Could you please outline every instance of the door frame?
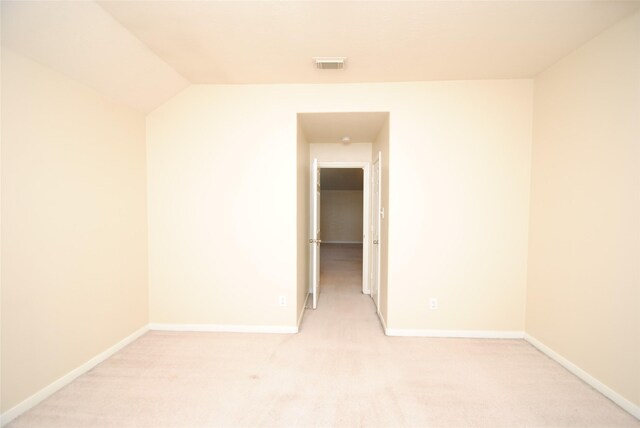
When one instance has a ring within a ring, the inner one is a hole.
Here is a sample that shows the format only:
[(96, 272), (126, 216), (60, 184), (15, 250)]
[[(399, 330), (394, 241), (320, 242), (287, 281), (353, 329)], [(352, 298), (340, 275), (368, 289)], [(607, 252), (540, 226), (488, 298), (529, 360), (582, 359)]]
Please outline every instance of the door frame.
[(318, 164), (318, 160), (314, 158), (311, 165), (311, 173), (310, 182), (311, 186), (310, 209), (310, 236), (309, 243), (311, 246), (309, 262), (310, 280), (309, 291), (312, 296), (312, 307), (315, 311), (319, 299), (320, 275), (320, 192), (320, 168)]
[[(377, 186), (377, 198), (374, 200), (372, 192), (371, 207), (371, 237), (372, 241), (371, 250), (371, 283), (375, 282), (375, 299), (372, 291), (371, 296), (373, 298), (377, 313), (380, 315), (380, 272), (381, 250), (381, 241), (382, 199), (382, 153), (379, 151), (376, 158), (373, 160), (371, 168), (371, 185), (372, 191)], [(374, 262), (374, 248), (376, 257)], [(377, 162), (377, 175), (375, 166)]]
[(371, 250), (370, 247), (370, 217), (371, 213), (370, 188), (370, 170), (371, 162), (344, 162), (322, 161), (318, 161), (318, 169), (329, 168), (359, 168), (363, 169), (363, 210), (362, 214), (363, 218), (363, 242), (362, 293), (370, 295), (369, 271)]

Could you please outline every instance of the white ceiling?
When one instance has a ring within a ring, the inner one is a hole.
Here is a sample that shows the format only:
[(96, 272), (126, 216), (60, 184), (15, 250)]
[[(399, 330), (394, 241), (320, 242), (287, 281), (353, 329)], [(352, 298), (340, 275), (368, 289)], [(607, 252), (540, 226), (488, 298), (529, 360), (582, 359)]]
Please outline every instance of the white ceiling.
[[(235, 84), (254, 83), (314, 83), (523, 78), (532, 77), (605, 29), (640, 7), (639, 1), (259, 1), (181, 1), (136, 0), (99, 2), (87, 1), (2, 1), (2, 44), (7, 47), (86, 84), (114, 99), (144, 111), (150, 111), (191, 83)], [(315, 70), (310, 60), (315, 56), (348, 56), (346, 70)]]
[(358, 143), (373, 143), (378, 135), (380, 130), (389, 116), (387, 112), (345, 112), (343, 113), (304, 113), (298, 114), (299, 124), (303, 132), (308, 143), (318, 144), (335, 143), (342, 144), (342, 138), (347, 137), (351, 138), (349, 144)]
[[(532, 77), (636, 8), (638, 2), (584, 1), (208, 1), (112, 1), (99, 4), (160, 57), (193, 83), (311, 83), (407, 81), (461, 79), (491, 79)], [(313, 56), (348, 56), (347, 70), (320, 71), (310, 67)]]

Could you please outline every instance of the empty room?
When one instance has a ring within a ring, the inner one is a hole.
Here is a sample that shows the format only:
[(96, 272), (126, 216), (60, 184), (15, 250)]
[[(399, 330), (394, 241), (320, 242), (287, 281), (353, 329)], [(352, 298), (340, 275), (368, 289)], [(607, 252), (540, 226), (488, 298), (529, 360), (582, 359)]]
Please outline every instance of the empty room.
[(640, 427), (640, 1), (1, 1), (0, 298), (0, 422), (7, 427), (207, 427), (211, 426), (320, 427)]

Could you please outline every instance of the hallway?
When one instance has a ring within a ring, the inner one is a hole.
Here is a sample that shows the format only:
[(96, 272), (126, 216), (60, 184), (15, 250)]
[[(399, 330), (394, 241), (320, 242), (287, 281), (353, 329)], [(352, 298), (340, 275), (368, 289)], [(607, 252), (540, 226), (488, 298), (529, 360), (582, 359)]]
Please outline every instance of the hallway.
[[(362, 293), (362, 244), (321, 244), (320, 283), (320, 291), (317, 310), (306, 309), (297, 339), (308, 341), (311, 347), (322, 346), (322, 353), (326, 352), (325, 363), (343, 365), (337, 361), (350, 354), (349, 363), (358, 368), (357, 373), (367, 369), (373, 355), (379, 355), (387, 338), (376, 314), (374, 303), (370, 297)], [(320, 337), (322, 343), (315, 343)]]
[[(320, 271), (320, 291), (317, 310), (306, 310), (301, 328), (301, 333), (308, 329), (354, 330), (354, 322), (364, 329), (363, 334), (384, 334), (376, 313), (374, 304), (371, 298), (367, 295), (362, 294), (362, 244), (321, 244)], [(306, 306), (310, 306), (311, 295)]]

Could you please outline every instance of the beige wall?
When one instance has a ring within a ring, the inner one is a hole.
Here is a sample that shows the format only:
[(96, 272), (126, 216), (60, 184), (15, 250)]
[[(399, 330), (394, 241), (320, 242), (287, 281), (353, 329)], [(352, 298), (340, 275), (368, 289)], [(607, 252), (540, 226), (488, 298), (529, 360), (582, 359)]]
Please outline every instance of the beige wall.
[(323, 143), (312, 143), (310, 146), (310, 159), (318, 159), (319, 162), (370, 162), (371, 158), (371, 151), (372, 143), (366, 143), (335, 144)]
[[(387, 218), (389, 230), (388, 315), (387, 323), (390, 328), (412, 329), (524, 331), (524, 323), (529, 204), (532, 101), (532, 85), (530, 81), (502, 81), (498, 82), (443, 82), (432, 85), (428, 93), (415, 95), (423, 101), (407, 102), (406, 107), (390, 109), (389, 188)], [(428, 310), (429, 297), (439, 298), (439, 310)]]
[(537, 77), (535, 81), (535, 103), (530, 240), (526, 332), (636, 404), (640, 405), (640, 67), (640, 13), (637, 13), (591, 41)]
[[(388, 277), (389, 327), (416, 328), (523, 330), (524, 320), (531, 128), (532, 84), (530, 80), (504, 80), (498, 81), (398, 83), (393, 84), (192, 86), (148, 116), (148, 164), (150, 283), (151, 322), (234, 324), (295, 325), (297, 310), (277, 306), (279, 294), (294, 300), (300, 286), (298, 214), (302, 212), (299, 203), (300, 158), (296, 159), (297, 112), (390, 111), (389, 155), (385, 157), (385, 185), (388, 189), (387, 213), (389, 254)], [(436, 314), (426, 310), (429, 296), (440, 297), (441, 308)]]
[[(149, 115), (147, 128), (150, 282), (150, 314), (152, 322), (276, 326), (294, 326), (296, 322), (296, 299), (300, 273), (297, 264), (300, 225), (297, 221), (297, 196), (302, 190), (296, 179), (301, 170), (297, 139), (297, 110), (286, 107), (289, 100), (282, 98), (278, 86), (193, 86)], [(278, 306), (278, 296), (287, 296), (288, 307)]]
[(321, 211), (320, 215), (321, 231), (321, 239), (323, 243), (361, 243), (363, 235), (363, 190), (321, 190)]
[(2, 412), (6, 411), (148, 323), (145, 185), (145, 125), (143, 116), (129, 109), (115, 105), (89, 89), (16, 54), (2, 50), (2, 255), (2, 309), (1, 332), (2, 354)]

